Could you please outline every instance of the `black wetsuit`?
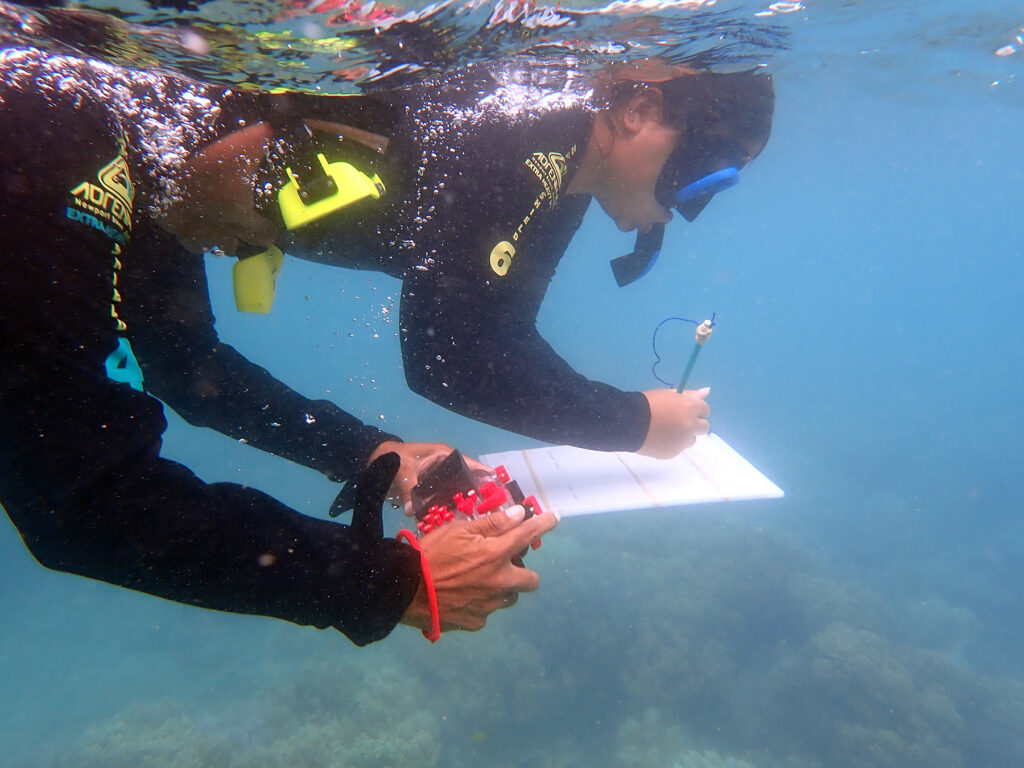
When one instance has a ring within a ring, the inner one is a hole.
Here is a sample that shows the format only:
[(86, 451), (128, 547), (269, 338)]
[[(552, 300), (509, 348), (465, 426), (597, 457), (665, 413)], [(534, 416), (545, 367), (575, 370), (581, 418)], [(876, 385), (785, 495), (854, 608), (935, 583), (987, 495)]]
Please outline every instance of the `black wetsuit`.
[[(410, 388), (446, 408), (494, 425), (552, 443), (566, 443), (593, 449), (633, 451), (640, 447), (649, 427), (650, 411), (643, 393), (622, 391), (577, 373), (539, 334), (535, 322), (550, 281), (589, 204), (590, 197), (564, 193), (583, 155), (594, 112), (583, 97), (543, 100), (527, 88), (499, 82), (487, 72), (474, 70), (440, 87), (413, 87), (363, 100), (373, 108), (354, 109), (343, 100), (332, 108), (329, 100), (297, 106), (308, 111), (334, 108), (334, 119), (390, 136), (392, 142), (378, 171), (389, 191), (382, 200), (345, 210), (308, 230), (296, 230), (290, 252), (313, 260), (355, 268), (381, 270), (403, 280), (400, 320), (405, 373)], [(393, 106), (385, 117), (380, 104)]]
[(153, 225), (151, 217), (173, 192), (173, 171), (186, 156), (221, 131), (210, 95), (220, 93), (188, 83), (34, 52), (5, 51), (0, 56), (0, 225), (3, 271), (0, 281), (0, 457), (0, 501), (35, 557), (44, 565), (203, 607), (278, 617), (301, 624), (338, 628), (359, 645), (381, 638), (395, 626), (420, 584), (419, 555), (398, 541), (357, 535), (350, 527), (303, 516), (257, 490), (224, 483), (207, 484), (182, 465), (159, 457), (164, 418), (159, 396), (189, 419), (342, 479), (351, 476), (386, 435), (365, 426), (330, 403), (305, 399), (216, 339), (202, 262)]

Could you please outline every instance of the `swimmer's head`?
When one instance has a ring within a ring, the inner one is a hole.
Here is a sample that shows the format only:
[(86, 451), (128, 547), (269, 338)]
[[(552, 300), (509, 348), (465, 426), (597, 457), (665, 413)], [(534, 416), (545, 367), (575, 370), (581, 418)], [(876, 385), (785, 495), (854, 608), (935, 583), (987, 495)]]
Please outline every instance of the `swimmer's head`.
[(689, 221), (693, 221), (713, 197), (714, 193), (691, 196), (680, 202), (676, 198), (679, 191), (711, 175), (729, 168), (740, 170), (763, 150), (770, 136), (774, 109), (774, 93), (771, 76), (760, 69), (727, 74), (687, 70), (680, 67), (648, 63), (640, 66), (620, 67), (608, 72), (597, 94), (612, 115), (645, 97), (657, 105), (662, 123), (678, 132), (678, 139), (658, 178), (655, 193), (656, 199), (666, 208), (675, 208)]
[(632, 146), (632, 165), (613, 184), (595, 185), (591, 192), (621, 230), (637, 229), (637, 245), (632, 253), (612, 262), (618, 284), (626, 285), (649, 271), (660, 251), (662, 233), (673, 209), (692, 222), (716, 194), (739, 181), (739, 171), (762, 151), (770, 135), (774, 108), (774, 93), (770, 75), (758, 70), (735, 73), (698, 72), (672, 66), (647, 63), (641, 66), (619, 67), (607, 73), (594, 91), (602, 112), (595, 124), (595, 134), (605, 131), (606, 167), (614, 166), (616, 153)]

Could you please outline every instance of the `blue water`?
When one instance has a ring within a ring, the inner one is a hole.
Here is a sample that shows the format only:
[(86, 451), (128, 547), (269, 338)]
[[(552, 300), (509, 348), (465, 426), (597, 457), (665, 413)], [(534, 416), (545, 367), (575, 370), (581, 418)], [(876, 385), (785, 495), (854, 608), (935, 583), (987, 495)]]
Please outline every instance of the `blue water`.
[[(718, 326), (695, 371), (693, 385), (711, 385), (712, 427), (788, 492), (784, 499), (565, 520), (529, 558), (543, 585), (477, 634), (447, 634), (433, 647), (403, 626), (377, 645), (358, 650), (341, 636), (265, 619), (204, 612), (45, 570), (30, 558), (10, 525), (0, 526), (0, 764), (16, 766), (229, 766), (719, 768), (994, 768), (1024, 764), (1024, 502), (1021, 377), (1024, 373), (1024, 236), (1020, 227), (1024, 186), (1024, 85), (1019, 80), (1024, 53), (995, 57), (1024, 22), (1022, 9), (988, 2), (971, 18), (954, 3), (811, 6), (776, 74), (778, 103), (772, 140), (737, 188), (715, 201), (695, 224), (671, 224), (664, 254), (651, 275), (628, 289), (616, 289), (606, 262), (632, 246), (595, 207), (561, 265), (542, 312), (541, 331), (581, 372), (628, 389), (652, 388), (650, 333), (663, 316), (717, 316)], [(307, 395), (329, 398), (409, 439), (446, 441), (474, 454), (529, 445), (529, 440), (460, 418), (406, 391), (396, 338), (398, 282), (287, 260), (272, 316), (242, 316), (230, 308), (230, 262), (210, 258), (208, 266), (221, 337)], [(163, 451), (210, 479), (252, 484), (310, 515), (324, 516), (337, 488), (319, 475), (173, 420)], [(967, 17), (978, 24), (961, 43)], [(658, 347), (673, 345), (667, 328)]]

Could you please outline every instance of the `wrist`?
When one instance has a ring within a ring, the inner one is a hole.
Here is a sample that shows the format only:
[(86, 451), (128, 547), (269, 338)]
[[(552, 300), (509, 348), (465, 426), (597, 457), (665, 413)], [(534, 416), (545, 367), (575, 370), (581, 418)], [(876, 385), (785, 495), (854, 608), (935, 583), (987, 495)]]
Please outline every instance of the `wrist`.
[(399, 452), (402, 442), (396, 439), (387, 439), (379, 444), (369, 455), (365, 464), (368, 466), (381, 456), (391, 452)]
[(424, 636), (433, 643), (440, 638), (440, 624), (439, 609), (433, 580), (427, 558), (414, 534), (408, 530), (401, 530), (398, 534), (399, 540), (404, 540), (419, 553), (422, 572), (422, 579), (412, 601), (400, 621), (420, 628)]
[(430, 627), (430, 612), (429, 605), (424, 584), (421, 580), (412, 600), (398, 622), (424, 631), (428, 631)]

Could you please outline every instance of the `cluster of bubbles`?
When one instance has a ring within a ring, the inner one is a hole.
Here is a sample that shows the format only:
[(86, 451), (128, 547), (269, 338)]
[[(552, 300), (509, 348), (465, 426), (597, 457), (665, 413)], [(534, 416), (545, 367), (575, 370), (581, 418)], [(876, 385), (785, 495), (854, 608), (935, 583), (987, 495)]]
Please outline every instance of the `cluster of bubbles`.
[(146, 198), (151, 214), (159, 215), (181, 195), (178, 183), (180, 169), (195, 149), (213, 138), (219, 108), (207, 87), (188, 79), (169, 79), (144, 71), (130, 72), (96, 59), (85, 61), (75, 56), (47, 55), (37, 49), (8, 49), (0, 53), (2, 77), (7, 88), (15, 90), (30, 85), (50, 99), (59, 99), (68, 94), (88, 94), (94, 103), (107, 105), (124, 130), (133, 132), (131, 144), (140, 152), (150, 191)]
[[(788, 30), (741, 8), (725, 9), (704, 0), (619, 0), (601, 8), (574, 9), (522, 0), (444, 0), (417, 10), (404, 10), (381, 3), (350, 0), (253, 0), (215, 3), (185, 0), (142, 7), (89, 9), (89, 2), (70, 8), (25, 8), (0, 1), (0, 39), (7, 45), (32, 45), (51, 51), (67, 50), (130, 68), (166, 68), (211, 83), (238, 88), (281, 88), (312, 92), (344, 93), (452, 74), (474, 63), (521, 60), (550, 69), (578, 72), (616, 62), (655, 56), (672, 63), (745, 69), (763, 62), (770, 53), (785, 48)], [(772, 3), (769, 15), (794, 11), (798, 3)]]

